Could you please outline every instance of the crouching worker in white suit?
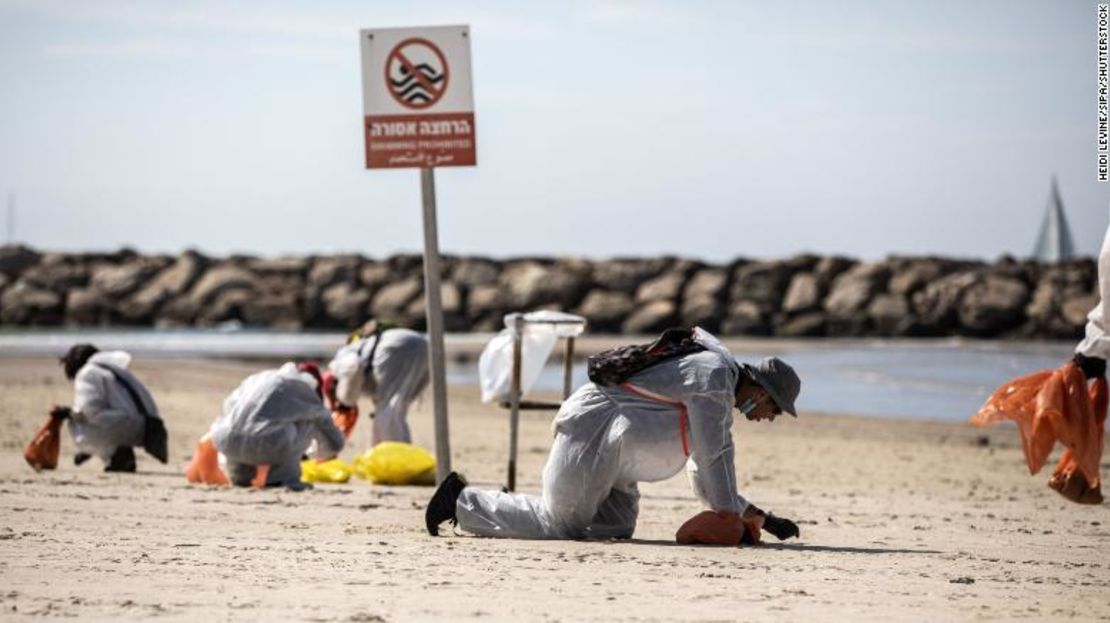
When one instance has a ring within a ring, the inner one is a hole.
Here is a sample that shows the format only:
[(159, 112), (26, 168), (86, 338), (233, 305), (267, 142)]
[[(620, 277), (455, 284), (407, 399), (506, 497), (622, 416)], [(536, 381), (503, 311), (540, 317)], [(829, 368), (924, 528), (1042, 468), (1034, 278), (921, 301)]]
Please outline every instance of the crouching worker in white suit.
[(694, 491), (709, 509), (740, 520), (757, 541), (764, 524), (764, 513), (738, 493), (731, 431), (733, 407), (739, 407), (750, 421), (771, 420), (784, 411), (796, 417), (794, 405), (801, 383), (791, 367), (776, 358), (767, 358), (757, 367), (738, 363), (712, 335), (694, 328), (693, 340), (705, 350), (661, 361), (633, 375), (618, 387), (586, 383), (565, 401), (554, 422), (555, 438), (543, 473), (541, 497), (470, 488), (462, 477), (452, 473), (442, 483), (426, 509), (426, 529), (435, 536), (442, 521), (453, 520), (461, 530), (480, 536), (528, 539), (631, 538), (639, 512), (637, 483), (668, 480), (687, 464)]
[(399, 328), (383, 329), (374, 321), (370, 321), (352, 337), (349, 343), (337, 352), (325, 374), (325, 392), (336, 421), (348, 439), (358, 417), (357, 401), (360, 395), (372, 396), (374, 406), (371, 444), (376, 445), (384, 441), (396, 441), (410, 443), (412, 439), (407, 417), (409, 407), (429, 383), (428, 352), (429, 345), (426, 335), (407, 329)]
[(228, 478), (235, 486), (249, 486), (256, 475), (258, 466), (268, 466), (266, 486), (285, 486), (298, 491), (309, 486), (301, 481), (301, 459), (315, 441), (315, 457), (321, 460), (335, 458), (345, 445), (343, 435), (333, 422), (323, 401), (319, 368), (314, 364), (288, 362), (278, 369), (259, 372), (247, 378), (224, 400), (222, 416), (212, 425), (210, 434), (215, 448), (226, 457)]
[(80, 465), (93, 456), (99, 457), (105, 464), (105, 471), (133, 472), (137, 469), (133, 447), (143, 447), (147, 417), (160, 419), (157, 407), (147, 388), (128, 370), (132, 357), (124, 351), (101, 352), (91, 344), (78, 344), (73, 346), (61, 360), (66, 377), (74, 382), (75, 395), (73, 407), (55, 406), (51, 412), (52, 417), (68, 420), (68, 428), (79, 451), (74, 458), (75, 464)]

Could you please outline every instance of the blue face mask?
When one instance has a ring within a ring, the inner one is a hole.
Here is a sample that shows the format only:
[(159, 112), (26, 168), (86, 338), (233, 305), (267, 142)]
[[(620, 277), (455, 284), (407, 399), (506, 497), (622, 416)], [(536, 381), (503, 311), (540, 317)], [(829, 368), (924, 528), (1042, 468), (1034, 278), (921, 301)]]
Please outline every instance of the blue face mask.
[(750, 415), (756, 408), (768, 395), (765, 395), (757, 400), (750, 398), (746, 399), (738, 408), (745, 416)]

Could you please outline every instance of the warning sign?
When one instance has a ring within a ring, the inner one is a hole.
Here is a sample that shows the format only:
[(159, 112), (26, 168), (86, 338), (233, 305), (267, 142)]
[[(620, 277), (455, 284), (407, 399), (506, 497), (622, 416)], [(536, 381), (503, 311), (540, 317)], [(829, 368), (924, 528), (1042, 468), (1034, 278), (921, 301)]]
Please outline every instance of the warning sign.
[(361, 31), (366, 168), (469, 166), (476, 164), (475, 128), (471, 82), (469, 32), (466, 26), (402, 29), (378, 29)]

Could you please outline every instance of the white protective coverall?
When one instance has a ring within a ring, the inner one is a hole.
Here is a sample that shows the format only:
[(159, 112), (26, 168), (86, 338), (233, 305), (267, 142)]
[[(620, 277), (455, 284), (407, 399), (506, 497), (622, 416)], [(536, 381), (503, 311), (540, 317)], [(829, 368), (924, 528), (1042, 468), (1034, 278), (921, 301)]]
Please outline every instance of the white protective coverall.
[(295, 364), (290, 362), (275, 370), (267, 370), (249, 376), (223, 402), (223, 415), (211, 426), (211, 438), (218, 451), (227, 457), (228, 462), (249, 465), (269, 464), (267, 484), (285, 484), (301, 482), (301, 458), (313, 441), (317, 442), (316, 456), (326, 458), (337, 455), (344, 447), (344, 437), (333, 422), (329, 411), (316, 391), (316, 383), (311, 375), (298, 371)]
[(1098, 261), (1098, 285), (1100, 297), (1100, 303), (1089, 313), (1085, 333), (1085, 337), (1078, 345), (1076, 351), (1085, 356), (1095, 358), (1110, 359), (1110, 304), (1110, 241), (1110, 227), (1108, 227), (1100, 253)]
[(374, 402), (372, 446), (387, 440), (411, 443), (411, 434), (407, 419), (408, 408), (422, 392), (429, 382), (428, 357), (428, 341), (425, 335), (408, 329), (396, 328), (383, 331), (380, 335), (380, 343), (375, 350), (376, 337), (372, 336), (342, 347), (329, 364), (329, 368), (336, 376), (336, 399), (344, 405), (354, 407), (361, 393), (371, 396)]
[[(634, 533), (638, 511), (638, 482), (662, 481), (678, 473), (689, 460), (688, 470), (695, 494), (713, 511), (743, 513), (748, 503), (737, 491), (731, 425), (739, 372), (733, 356), (712, 336), (698, 329), (697, 340), (709, 350), (661, 362), (633, 376), (629, 381), (637, 389), (656, 395), (650, 398), (631, 389), (585, 384), (565, 401), (554, 422), (555, 438), (542, 478), (542, 497), (465, 488), (457, 500), (456, 511), (459, 528), (480, 536), (537, 539), (628, 538)], [(685, 426), (681, 423), (681, 408), (674, 403), (682, 403), (689, 419)]]
[(128, 392), (114, 374), (113, 370), (127, 381), (143, 403), (147, 413), (154, 417), (160, 417), (152, 396), (147, 389), (128, 369), (132, 357), (124, 351), (108, 351), (95, 353), (74, 376), (75, 394), (72, 416), (68, 420), (68, 426), (77, 447), (82, 452), (97, 456), (107, 464), (118, 447), (142, 447), (146, 419)]

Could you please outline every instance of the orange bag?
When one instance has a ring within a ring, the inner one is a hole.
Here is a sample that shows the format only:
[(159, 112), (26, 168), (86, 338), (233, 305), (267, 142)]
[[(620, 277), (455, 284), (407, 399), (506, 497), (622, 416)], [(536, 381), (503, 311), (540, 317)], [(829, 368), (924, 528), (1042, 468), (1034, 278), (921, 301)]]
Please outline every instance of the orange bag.
[(28, 464), (36, 471), (56, 469), (60, 453), (60, 430), (63, 419), (48, 416), (47, 420), (38, 431), (26, 448), (23, 455)]
[[(204, 435), (199, 442), (192, 458), (186, 467), (185, 473), (188, 483), (226, 486), (231, 484), (219, 465), (218, 452), (208, 435)], [(265, 486), (269, 468), (268, 463), (256, 466), (256, 475), (251, 483), (252, 487), (261, 488)]]
[(345, 439), (349, 440), (358, 419), (359, 413), (357, 405), (349, 407), (340, 406), (333, 410), (332, 415), (333, 421), (343, 434)]
[(199, 442), (192, 458), (186, 467), (185, 473), (188, 482), (195, 484), (222, 485), (229, 485), (228, 479), (219, 467), (217, 450), (209, 437), (205, 435)]
[(730, 513), (723, 513), (707, 510), (696, 515), (685, 522), (678, 530), (675, 537), (678, 544), (698, 544), (736, 546), (740, 544), (745, 532), (745, 526), (738, 515)]
[(1101, 502), (1099, 466), (1101, 460), (1108, 401), (1107, 380), (1099, 377), (1089, 387), (1083, 373), (1074, 362), (1068, 362), (1055, 371), (1047, 370), (1017, 378), (999, 388), (970, 420), (973, 425), (986, 426), (1005, 419), (1013, 420), (1018, 425), (1023, 450), (1030, 473), (1035, 474), (1042, 468), (1057, 441), (1061, 442), (1066, 448), (1049, 482), (1050, 486), (1072, 501), (1087, 503)]

